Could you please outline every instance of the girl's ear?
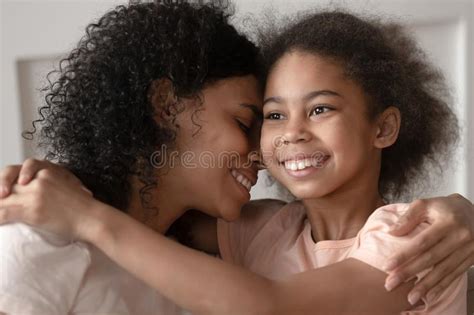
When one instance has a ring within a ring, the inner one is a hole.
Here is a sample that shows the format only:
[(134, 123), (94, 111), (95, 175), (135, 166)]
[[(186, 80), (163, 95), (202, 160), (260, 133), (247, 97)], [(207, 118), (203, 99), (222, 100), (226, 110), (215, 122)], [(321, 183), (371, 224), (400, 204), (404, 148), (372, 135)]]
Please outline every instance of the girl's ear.
[(397, 139), (399, 133), (401, 120), (401, 114), (397, 107), (392, 106), (383, 111), (377, 119), (376, 136), (375, 134), (374, 147), (381, 149), (386, 148), (394, 144)]

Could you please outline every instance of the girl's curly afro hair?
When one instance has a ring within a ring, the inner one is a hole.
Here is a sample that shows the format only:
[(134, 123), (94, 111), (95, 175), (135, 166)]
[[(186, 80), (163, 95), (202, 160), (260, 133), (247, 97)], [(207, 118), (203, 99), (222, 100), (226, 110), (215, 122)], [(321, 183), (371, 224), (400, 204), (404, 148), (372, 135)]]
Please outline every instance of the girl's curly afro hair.
[[(79, 177), (94, 193), (97, 198), (123, 210), (127, 207), (130, 196), (130, 176), (135, 175), (145, 184), (140, 192), (143, 202), (148, 189), (156, 186), (156, 175), (150, 160), (154, 151), (164, 145), (173, 145), (177, 129), (155, 122), (157, 113), (150, 99), (149, 90), (157, 80), (164, 79), (171, 81), (175, 99), (186, 97), (199, 97), (199, 93), (206, 85), (228, 77), (251, 75), (258, 76), (257, 69), (258, 48), (229, 24), (231, 9), (227, 3), (219, 1), (193, 3), (185, 1), (134, 2), (117, 7), (86, 27), (86, 34), (71, 53), (60, 62), (59, 70), (51, 72), (55, 79), (46, 90), (46, 105), (39, 109), (41, 118), (33, 123), (34, 130), (26, 135), (35, 134), (37, 125), (41, 127), (39, 143), (47, 148), (47, 158), (63, 164)], [(176, 116), (176, 107), (164, 111), (169, 116)]]
[(330, 58), (339, 62), (343, 67), (348, 78), (360, 85), (369, 99), (369, 118), (373, 118), (389, 106), (395, 106), (400, 110), (402, 118), (399, 136), (395, 144), (383, 150), (379, 186), (380, 194), (389, 200), (402, 196), (409, 197), (414, 188), (432, 169), (433, 164), (438, 167), (451, 152), (450, 147), (458, 140), (458, 130), (457, 119), (449, 105), (449, 95), (442, 74), (426, 61), (426, 56), (400, 25), (382, 22), (377, 19), (365, 19), (340, 10), (309, 13), (304, 17), (299, 16), (278, 33), (273, 31), (261, 33), (261, 43), (265, 71), (267, 74), (283, 55), (294, 50), (300, 50)]

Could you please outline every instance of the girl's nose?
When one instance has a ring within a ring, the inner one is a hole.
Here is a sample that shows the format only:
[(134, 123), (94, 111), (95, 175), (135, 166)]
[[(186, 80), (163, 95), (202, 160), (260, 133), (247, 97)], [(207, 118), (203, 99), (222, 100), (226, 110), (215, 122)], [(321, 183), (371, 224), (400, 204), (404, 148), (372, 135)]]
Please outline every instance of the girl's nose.
[(306, 123), (303, 119), (294, 119), (289, 121), (288, 121), (284, 129), (284, 132), (282, 136), (282, 140), (284, 144), (292, 143), (292, 144), (309, 141), (311, 137), (311, 133), (308, 131)]

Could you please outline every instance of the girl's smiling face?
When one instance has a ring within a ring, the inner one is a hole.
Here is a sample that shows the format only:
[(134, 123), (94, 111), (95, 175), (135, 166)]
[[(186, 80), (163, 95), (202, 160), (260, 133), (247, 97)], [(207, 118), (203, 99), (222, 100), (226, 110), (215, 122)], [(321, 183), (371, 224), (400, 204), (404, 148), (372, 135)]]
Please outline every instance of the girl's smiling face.
[[(396, 111), (383, 113), (378, 118), (370, 119), (366, 96), (361, 87), (345, 75), (343, 67), (332, 59), (301, 51), (293, 50), (280, 58), (269, 73), (265, 92), (263, 112), (264, 116), (261, 139), (261, 145), (263, 160), (271, 174), (294, 194), (299, 199), (319, 198), (341, 190), (356, 188), (361, 185), (377, 185), (381, 160), (381, 149), (395, 142), (398, 122)], [(389, 129), (396, 126), (395, 139), (393, 139), (393, 130), (388, 130), (391, 139), (385, 138), (387, 117), (389, 122)]]

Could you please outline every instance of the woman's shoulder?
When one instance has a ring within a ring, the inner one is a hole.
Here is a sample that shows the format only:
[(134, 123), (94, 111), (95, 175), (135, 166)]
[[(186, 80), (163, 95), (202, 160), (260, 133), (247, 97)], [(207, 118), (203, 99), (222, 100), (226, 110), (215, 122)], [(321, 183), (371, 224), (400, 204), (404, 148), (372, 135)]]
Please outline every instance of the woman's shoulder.
[(57, 236), (19, 223), (0, 226), (0, 246), (2, 250), (0, 260), (0, 269), (2, 273), (2, 278), (0, 282), (0, 312), (13, 313), (27, 312), (32, 309), (45, 314), (64, 314), (68, 312), (81, 285), (83, 276), (90, 264), (90, 255), (87, 246), (81, 243), (72, 243)]
[(4, 249), (12, 247), (16, 247), (22, 244), (33, 243), (37, 244), (36, 247), (46, 246), (49, 247), (56, 247), (60, 248), (71, 244), (71, 242), (55, 234), (36, 228), (30, 226), (22, 223), (14, 223), (0, 226), (0, 244), (2, 244), (1, 248)]
[(14, 223), (0, 226), (0, 246), (3, 254), (9, 257), (5, 262), (17, 260), (19, 263), (15, 267), (26, 269), (33, 266), (37, 268), (43, 264), (48, 265), (47, 267), (52, 268), (56, 265), (64, 264), (70, 266), (76, 264), (86, 266), (90, 264), (90, 251), (87, 244), (80, 242), (72, 242), (55, 234), (20, 223)]

